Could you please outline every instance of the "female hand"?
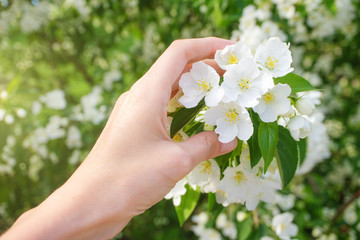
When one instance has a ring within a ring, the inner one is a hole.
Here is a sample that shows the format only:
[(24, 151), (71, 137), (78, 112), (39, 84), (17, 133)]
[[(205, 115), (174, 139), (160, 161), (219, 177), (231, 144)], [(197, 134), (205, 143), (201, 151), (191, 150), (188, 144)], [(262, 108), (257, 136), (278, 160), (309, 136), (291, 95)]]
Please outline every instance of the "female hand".
[[(3, 237), (8, 239), (105, 239), (113, 237), (125, 227), (132, 217), (140, 214), (161, 200), (171, 189), (180, 180), (202, 161), (227, 153), (236, 147), (236, 140), (226, 144), (218, 142), (218, 136), (213, 132), (204, 132), (196, 135), (181, 143), (175, 143), (168, 136), (166, 130), (167, 115), (166, 108), (172, 93), (177, 91), (180, 75), (189, 69), (194, 62), (213, 58), (216, 51), (234, 43), (228, 40), (212, 38), (181, 40), (175, 41), (159, 58), (146, 74), (134, 84), (130, 90), (120, 96), (102, 133), (88, 156), (67, 182), (37, 207), (23, 214), (12, 227)], [(221, 70), (217, 66), (212, 59), (206, 62), (211, 65), (221, 74)]]

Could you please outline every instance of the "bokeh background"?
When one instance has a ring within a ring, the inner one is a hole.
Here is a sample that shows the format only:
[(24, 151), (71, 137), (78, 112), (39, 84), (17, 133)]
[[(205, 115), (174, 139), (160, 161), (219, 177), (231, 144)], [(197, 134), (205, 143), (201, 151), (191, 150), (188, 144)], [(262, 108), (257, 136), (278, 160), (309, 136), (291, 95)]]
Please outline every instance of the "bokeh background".
[[(280, 193), (278, 203), (271, 206), (262, 205), (256, 213), (246, 212), (240, 205), (218, 210), (228, 215), (237, 228), (236, 239), (259, 239), (265, 235), (271, 235), (271, 228), (267, 222), (276, 212), (289, 211), (295, 215), (294, 223), (299, 227), (298, 239), (360, 239), (360, 22), (360, 2), (356, 0), (258, 0), (254, 1), (218, 0), (102, 0), (68, 0), (64, 1), (24, 0), (0, 0), (0, 233), (6, 230), (21, 213), (37, 205), (66, 180), (86, 156), (99, 135), (116, 99), (143, 75), (161, 53), (176, 39), (183, 38), (214, 36), (237, 40), (241, 39), (254, 47), (270, 36), (279, 36), (282, 40), (290, 43), (295, 71), (321, 90), (322, 104), (317, 106), (322, 126), (326, 127), (326, 136), (322, 136), (309, 154), (307, 172), (298, 176)], [(172, 202), (164, 200), (132, 221), (116, 239), (199, 239), (192, 230), (193, 222), (189, 221), (180, 229)], [(202, 196), (194, 214), (206, 211), (207, 197)], [(247, 216), (249, 224), (244, 224), (244, 218), (239, 217), (239, 210)], [(216, 228), (215, 221), (209, 221), (208, 227)], [(225, 233), (221, 233), (223, 239), (228, 239)]]

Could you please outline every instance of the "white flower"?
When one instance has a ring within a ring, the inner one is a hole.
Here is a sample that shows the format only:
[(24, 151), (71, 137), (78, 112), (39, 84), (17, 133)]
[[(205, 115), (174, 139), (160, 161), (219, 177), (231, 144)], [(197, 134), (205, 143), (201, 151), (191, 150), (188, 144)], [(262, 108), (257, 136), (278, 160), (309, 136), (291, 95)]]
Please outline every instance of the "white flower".
[(215, 60), (221, 69), (222, 68), (223, 70), (227, 70), (229, 66), (231, 66), (238, 63), (242, 58), (252, 58), (251, 51), (249, 47), (244, 43), (244, 42), (240, 41), (235, 44), (226, 46), (223, 50), (217, 50), (215, 54)]
[(66, 107), (65, 92), (59, 89), (55, 89), (57, 90), (54, 90), (45, 94), (45, 95), (40, 97), (40, 101), (44, 103), (48, 108), (50, 108), (58, 110), (64, 109)]
[(221, 240), (222, 238), (220, 234), (220, 233), (213, 229), (204, 229), (203, 233), (202, 231), (199, 237), (199, 240)]
[(218, 189), (218, 185), (220, 181), (220, 169), (216, 161), (212, 159), (211, 159), (201, 163), (191, 171), (187, 178), (189, 183), (191, 186), (195, 185), (195, 187), (198, 186), (200, 187), (202, 192), (208, 193), (211, 192), (215, 193)]
[(248, 140), (253, 133), (253, 126), (249, 114), (246, 109), (241, 107), (234, 102), (229, 103), (220, 103), (216, 107), (211, 107), (206, 111), (205, 116), (205, 122), (211, 125), (217, 125), (215, 132), (220, 135), (218, 140), (225, 143), (232, 141), (236, 136), (241, 140)]
[(16, 110), (16, 113), (19, 118), (23, 118), (26, 117), (27, 113), (25, 109), (21, 108), (20, 108)]
[(302, 138), (305, 138), (310, 135), (311, 129), (311, 124), (309, 120), (301, 116), (296, 116), (290, 120), (287, 127), (288, 128), (290, 132), (292, 137), (297, 141), (299, 141), (301, 137)]
[(220, 213), (216, 219), (216, 226), (217, 228), (222, 230), (224, 236), (228, 237), (231, 239), (235, 239), (237, 234), (237, 230), (234, 223), (233, 222), (228, 220), (225, 213)]
[(270, 88), (274, 86), (273, 80), (270, 74), (266, 71), (260, 71), (255, 61), (251, 58), (242, 58), (238, 64), (230, 66), (224, 75), (224, 81), (222, 84), (222, 88), (224, 89), (225, 95), (228, 99), (232, 101), (236, 101), (240, 106), (245, 107), (254, 107), (258, 102), (258, 98), (263, 94)]
[(68, 130), (68, 136), (67, 134), (66, 144), (69, 149), (74, 148), (78, 148), (82, 146), (81, 135), (81, 133), (79, 129), (75, 126), (70, 126)]
[(309, 115), (312, 113), (315, 108), (315, 107), (314, 103), (310, 100), (306, 98), (302, 97), (298, 99), (295, 104), (296, 109), (298, 110), (300, 114)]
[(277, 84), (259, 99), (259, 104), (254, 107), (254, 111), (258, 113), (260, 117), (263, 122), (272, 122), (276, 120), (279, 115), (284, 114), (288, 112), (290, 107), (290, 101), (288, 98), (291, 92), (291, 88), (286, 84)]
[(276, 202), (283, 211), (287, 211), (294, 207), (295, 201), (295, 196), (291, 194), (286, 195), (278, 194), (276, 196)]
[(8, 98), (8, 92), (6, 90), (2, 90), (0, 93), (0, 99), (4, 100)]
[(32, 114), (35, 115), (39, 114), (41, 112), (42, 108), (42, 106), (40, 102), (36, 101), (34, 103), (33, 101), (32, 108)]
[(0, 120), (1, 122), (4, 118), (6, 114), (5, 110), (4, 109), (0, 109)]
[(292, 58), (291, 53), (289, 49), (289, 45), (283, 43), (280, 39), (276, 37), (272, 37), (261, 44), (257, 49), (255, 55), (255, 61), (264, 69), (268, 69), (272, 73), (273, 77), (280, 77), (285, 75), (293, 71), (294, 69), (290, 67), (292, 62)]
[(275, 240), (271, 237), (267, 236), (263, 236), (263, 238), (262, 236), (260, 240)]
[(291, 237), (296, 236), (298, 231), (298, 227), (294, 224), (292, 223), (294, 216), (290, 213), (286, 212), (286, 213), (275, 215), (272, 221), (272, 227), (276, 233), (279, 238), (283, 240), (289, 240), (290, 238)]
[(236, 220), (239, 222), (241, 222), (245, 220), (248, 216), (248, 215), (247, 213), (242, 211), (238, 211), (236, 215)]
[(236, 167), (227, 167), (224, 172), (224, 176), (221, 180), (219, 186), (220, 190), (221, 190), (226, 194), (226, 198), (232, 203), (244, 203), (246, 199), (247, 189), (248, 185), (247, 182), (252, 180), (253, 176), (252, 174), (243, 169), (244, 168), (240, 165)]
[(112, 90), (113, 88), (113, 82), (118, 81), (122, 78), (122, 73), (117, 70), (112, 70), (106, 73), (105, 73), (103, 81), (103, 87), (108, 91)]
[(13, 116), (10, 114), (6, 114), (4, 118), (4, 122), (9, 125), (13, 124), (15, 120)]
[(226, 207), (230, 204), (230, 201), (227, 199), (226, 194), (225, 192), (220, 189), (216, 192), (215, 197), (216, 195), (216, 201), (218, 204), (222, 204), (225, 208)]
[(186, 188), (185, 186), (187, 182), (187, 181), (185, 178), (176, 183), (176, 184), (172, 190), (165, 196), (165, 199), (169, 199), (173, 198), (173, 202), (174, 206), (179, 206), (181, 202), (181, 196), (185, 194), (186, 192)]
[(81, 160), (81, 151), (77, 149), (73, 151), (73, 152), (68, 159), (69, 164), (74, 165), (78, 164)]
[(219, 87), (220, 76), (218, 74), (215, 69), (208, 65), (203, 62), (197, 62), (192, 65), (192, 69), (188, 72), (183, 74), (179, 82), (179, 86), (181, 87), (184, 94), (179, 100), (180, 103), (187, 108), (191, 108), (196, 106), (200, 102), (203, 97), (205, 97), (205, 102), (207, 106), (215, 106), (219, 103), (222, 98), (224, 94), (223, 89)]
[(167, 112), (170, 113), (175, 112), (178, 106), (179, 106), (179, 102), (178, 101), (183, 94), (182, 90), (180, 88), (179, 90), (174, 97), (171, 98), (167, 106)]

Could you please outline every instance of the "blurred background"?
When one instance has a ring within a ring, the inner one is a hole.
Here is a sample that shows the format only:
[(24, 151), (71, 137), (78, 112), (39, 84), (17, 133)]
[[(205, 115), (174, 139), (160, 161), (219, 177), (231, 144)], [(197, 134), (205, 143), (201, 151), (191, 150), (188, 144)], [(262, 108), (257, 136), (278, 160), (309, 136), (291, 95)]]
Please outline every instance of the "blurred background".
[[(277, 36), (286, 42), (290, 42), (295, 72), (307, 79), (320, 91), (316, 97), (322, 99), (314, 116), (317, 122), (302, 170), (287, 188), (279, 193), (277, 204), (269, 206), (262, 205), (256, 213), (247, 212), (240, 205), (218, 210), (226, 214), (236, 226), (235, 238), (217, 229), (223, 239), (259, 239), (272, 231), (268, 223), (272, 215), (284, 211), (292, 212), (295, 216), (294, 222), (299, 228), (297, 239), (360, 239), (360, 35), (360, 2), (356, 0), (261, 0), (251, 1), (221, 0), (102, 0), (68, 0), (64, 1), (24, 0), (0, 0), (0, 233), (6, 230), (21, 213), (37, 205), (66, 180), (86, 156), (98, 137), (117, 98), (142, 76), (164, 50), (176, 39), (211, 36), (246, 41), (253, 49), (270, 36)], [(201, 237), (194, 229), (194, 224), (190, 219), (181, 229), (171, 201), (163, 201), (134, 219), (115, 239), (213, 239)], [(202, 196), (194, 214), (206, 211), (207, 197)], [(207, 227), (217, 228), (213, 220)], [(211, 219), (216, 218), (209, 213)]]

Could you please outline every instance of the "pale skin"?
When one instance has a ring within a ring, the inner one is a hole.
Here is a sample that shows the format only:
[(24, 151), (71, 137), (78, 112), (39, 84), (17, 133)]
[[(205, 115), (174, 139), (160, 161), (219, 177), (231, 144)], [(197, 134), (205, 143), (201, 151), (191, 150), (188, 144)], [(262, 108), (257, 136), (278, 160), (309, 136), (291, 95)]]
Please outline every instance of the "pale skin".
[(184, 142), (178, 143), (173, 142), (167, 134), (166, 127), (167, 105), (172, 94), (178, 90), (178, 81), (182, 73), (188, 71), (192, 63), (202, 60), (214, 67), (220, 74), (224, 74), (213, 61), (215, 51), (235, 42), (218, 38), (212, 38), (180, 40), (173, 42), (154, 64), (145, 75), (134, 84), (129, 91), (119, 97), (104, 129), (90, 153), (76, 171), (66, 182), (39, 205), (23, 214), (5, 234), (1, 236), (1, 240), (16, 239), (110, 239), (120, 232), (133, 217), (139, 215), (164, 198), (176, 183), (183, 178), (197, 165), (203, 161), (232, 151), (238, 145), (236, 140), (226, 144), (220, 143), (217, 135), (213, 132), (203, 132), (193, 136)]

